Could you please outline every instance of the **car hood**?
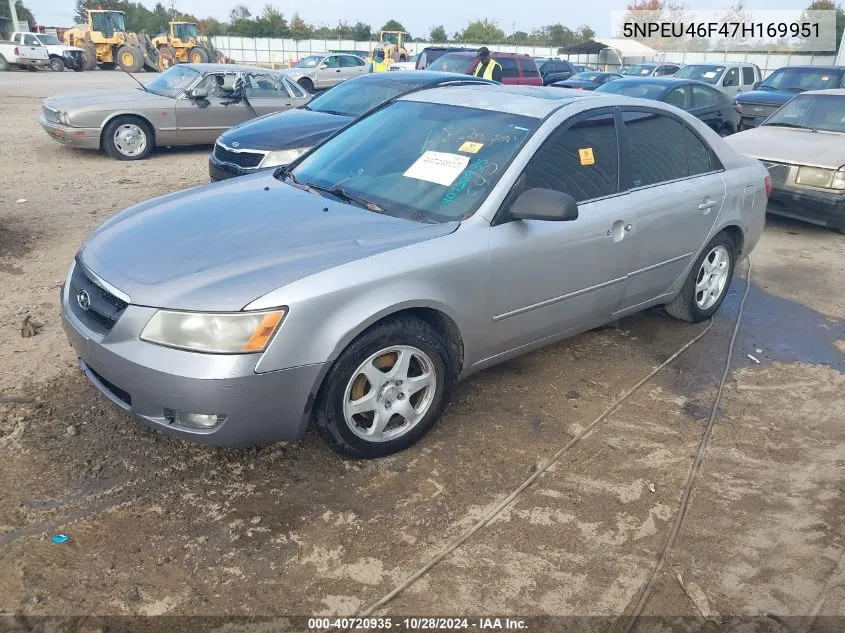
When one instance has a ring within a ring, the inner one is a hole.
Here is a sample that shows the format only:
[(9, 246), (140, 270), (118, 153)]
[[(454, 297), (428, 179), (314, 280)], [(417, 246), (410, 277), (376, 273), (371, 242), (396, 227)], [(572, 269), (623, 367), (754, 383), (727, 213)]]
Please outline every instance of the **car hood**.
[(761, 160), (838, 169), (845, 164), (845, 134), (829, 132), (814, 132), (806, 130), (765, 125), (725, 137), (724, 140), (738, 153)]
[(557, 82), (556, 84), (557, 86), (573, 88), (594, 89), (599, 86), (593, 82), (589, 81), (573, 80), (567, 80), (565, 81)]
[(220, 140), (229, 147), (235, 141), (241, 149), (281, 150), (308, 147), (310, 148), (353, 120), (353, 118), (300, 109), (296, 109), (279, 113), (275, 113), (252, 120), (226, 131)]
[(800, 93), (763, 90), (753, 90), (737, 95), (736, 100), (739, 104), (746, 103), (754, 103), (770, 105), (782, 105)]
[(132, 304), (173, 309), (207, 311), (236, 311), (269, 292), (297, 280), (344, 263), (453, 232), (460, 223), (426, 224), (382, 215), (301, 190), (276, 180), (272, 174), (261, 173), (170, 194), (129, 208), (103, 224), (88, 239), (78, 255), (87, 266), (106, 281), (129, 295)]
[(55, 109), (67, 110), (77, 108), (86, 108), (94, 106), (106, 106), (110, 108), (115, 108), (117, 104), (132, 102), (150, 102), (159, 101), (172, 103), (173, 99), (144, 91), (139, 88), (135, 89), (131, 89), (113, 91), (99, 90), (81, 93), (69, 93), (57, 95), (44, 100), (44, 104)]

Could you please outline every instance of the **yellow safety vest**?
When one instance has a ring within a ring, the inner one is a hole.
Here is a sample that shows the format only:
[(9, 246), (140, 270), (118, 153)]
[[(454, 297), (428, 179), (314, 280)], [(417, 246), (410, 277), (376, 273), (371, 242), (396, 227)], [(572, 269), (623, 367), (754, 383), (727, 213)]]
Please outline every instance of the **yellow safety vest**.
[[(488, 61), (484, 70), (483, 74), (483, 78), (487, 80), (493, 80), (493, 73), (494, 69), (498, 66), (501, 71), (501, 66), (496, 60), (491, 57)], [(473, 76), (478, 77), (484, 63), (480, 61), (477, 65), (473, 74)]]
[(379, 62), (374, 59), (372, 63), (373, 67), (373, 72), (384, 72), (389, 71), (390, 62), (385, 58), (384, 62)]

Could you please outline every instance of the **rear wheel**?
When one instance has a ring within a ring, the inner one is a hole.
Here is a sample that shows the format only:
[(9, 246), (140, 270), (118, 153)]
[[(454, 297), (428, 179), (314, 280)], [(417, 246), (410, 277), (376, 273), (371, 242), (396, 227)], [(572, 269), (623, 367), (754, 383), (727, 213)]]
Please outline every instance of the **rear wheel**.
[(133, 46), (125, 45), (119, 48), (117, 54), (117, 62), (124, 71), (132, 73), (140, 71), (142, 69), (144, 60), (142, 52)]
[(166, 44), (158, 47), (158, 55), (157, 64), (159, 71), (163, 72), (164, 71), (176, 63), (175, 49), (170, 44)]
[(298, 79), (297, 83), (305, 90), (310, 93), (314, 93), (314, 85), (312, 81), (306, 77)]
[(443, 336), (427, 322), (408, 317), (396, 317), (375, 325), (356, 339), (335, 361), (321, 388), (313, 414), (315, 429), (326, 444), (334, 451), (352, 457), (372, 458), (391, 454), (411, 446), (430, 430), (440, 416), (451, 395), (456, 376), (455, 361)]
[(700, 322), (712, 316), (719, 308), (726, 295), (733, 276), (736, 254), (736, 246), (730, 236), (725, 233), (720, 233), (713, 238), (696, 261), (689, 274), (678, 296), (671, 302), (665, 306), (666, 312), (679, 319), (691, 322)]
[(209, 63), (209, 56), (207, 51), (204, 48), (196, 47), (191, 49), (189, 53), (189, 60), (193, 63), (197, 64), (202, 63)]
[(60, 72), (64, 71), (65, 67), (64, 61), (58, 57), (51, 57), (49, 64), (51, 71), (56, 72)]
[(153, 132), (149, 124), (141, 118), (132, 116), (122, 116), (110, 121), (106, 126), (103, 132), (103, 147), (110, 156), (119, 160), (140, 160), (146, 158), (151, 152), (154, 146), (154, 137)]
[(7, 61), (1, 54), (0, 57), (0, 71), (9, 71), (11, 68), (11, 66)]

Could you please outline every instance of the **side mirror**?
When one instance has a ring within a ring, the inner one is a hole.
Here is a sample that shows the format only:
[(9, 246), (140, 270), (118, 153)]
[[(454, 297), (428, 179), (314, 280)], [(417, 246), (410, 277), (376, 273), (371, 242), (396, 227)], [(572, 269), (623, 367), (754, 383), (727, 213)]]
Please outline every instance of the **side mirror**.
[(206, 88), (195, 88), (188, 91), (186, 95), (188, 98), (195, 99), (207, 98), (209, 93)]
[(318, 68), (321, 69), (326, 69), (328, 68), (328, 64), (325, 62), (324, 62), (320, 64)]
[(737, 85), (737, 81), (736, 83), (732, 78), (729, 77), (724, 79), (723, 86), (726, 87), (732, 87)]
[(534, 188), (525, 191), (514, 201), (509, 210), (510, 216), (515, 219), (521, 220), (570, 221), (578, 218), (578, 207), (576, 201), (568, 194), (551, 189), (539, 188)]

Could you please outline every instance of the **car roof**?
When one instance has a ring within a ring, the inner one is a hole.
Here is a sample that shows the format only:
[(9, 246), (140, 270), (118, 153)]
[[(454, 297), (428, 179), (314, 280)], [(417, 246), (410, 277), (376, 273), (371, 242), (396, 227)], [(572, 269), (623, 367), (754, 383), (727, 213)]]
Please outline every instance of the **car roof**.
[(535, 86), (515, 86), (491, 84), (486, 85), (439, 87), (413, 92), (400, 99), (407, 100), (482, 109), (538, 118), (543, 118), (560, 107), (576, 100), (588, 98), (606, 99), (608, 95), (596, 95), (584, 91)]
[[(528, 59), (535, 59), (527, 54), (504, 52), (490, 51), (490, 55), (494, 57), (520, 57)], [(451, 51), (447, 54), (455, 56), (473, 56), (477, 55), (477, 49), (465, 49), (467, 50)]]
[(386, 84), (395, 81), (415, 82), (421, 86), (426, 85), (435, 85), (447, 82), (459, 82), (482, 83), (492, 84), (494, 83), (484, 79), (461, 73), (448, 72), (442, 71), (430, 71), (422, 72), (414, 70), (406, 71), (392, 71), (384, 73), (372, 73), (360, 75), (360, 76), (352, 79), (357, 82), (364, 82), (376, 84)]
[(188, 68), (201, 73), (214, 72), (222, 72), (226, 71), (233, 72), (257, 71), (280, 72), (280, 70), (274, 70), (253, 65), (239, 64), (202, 63), (199, 64), (189, 63), (183, 63), (173, 67)]
[(837, 96), (845, 96), (845, 89), (840, 88), (838, 89), (827, 89), (806, 91), (800, 94), (803, 95), (814, 95)]

